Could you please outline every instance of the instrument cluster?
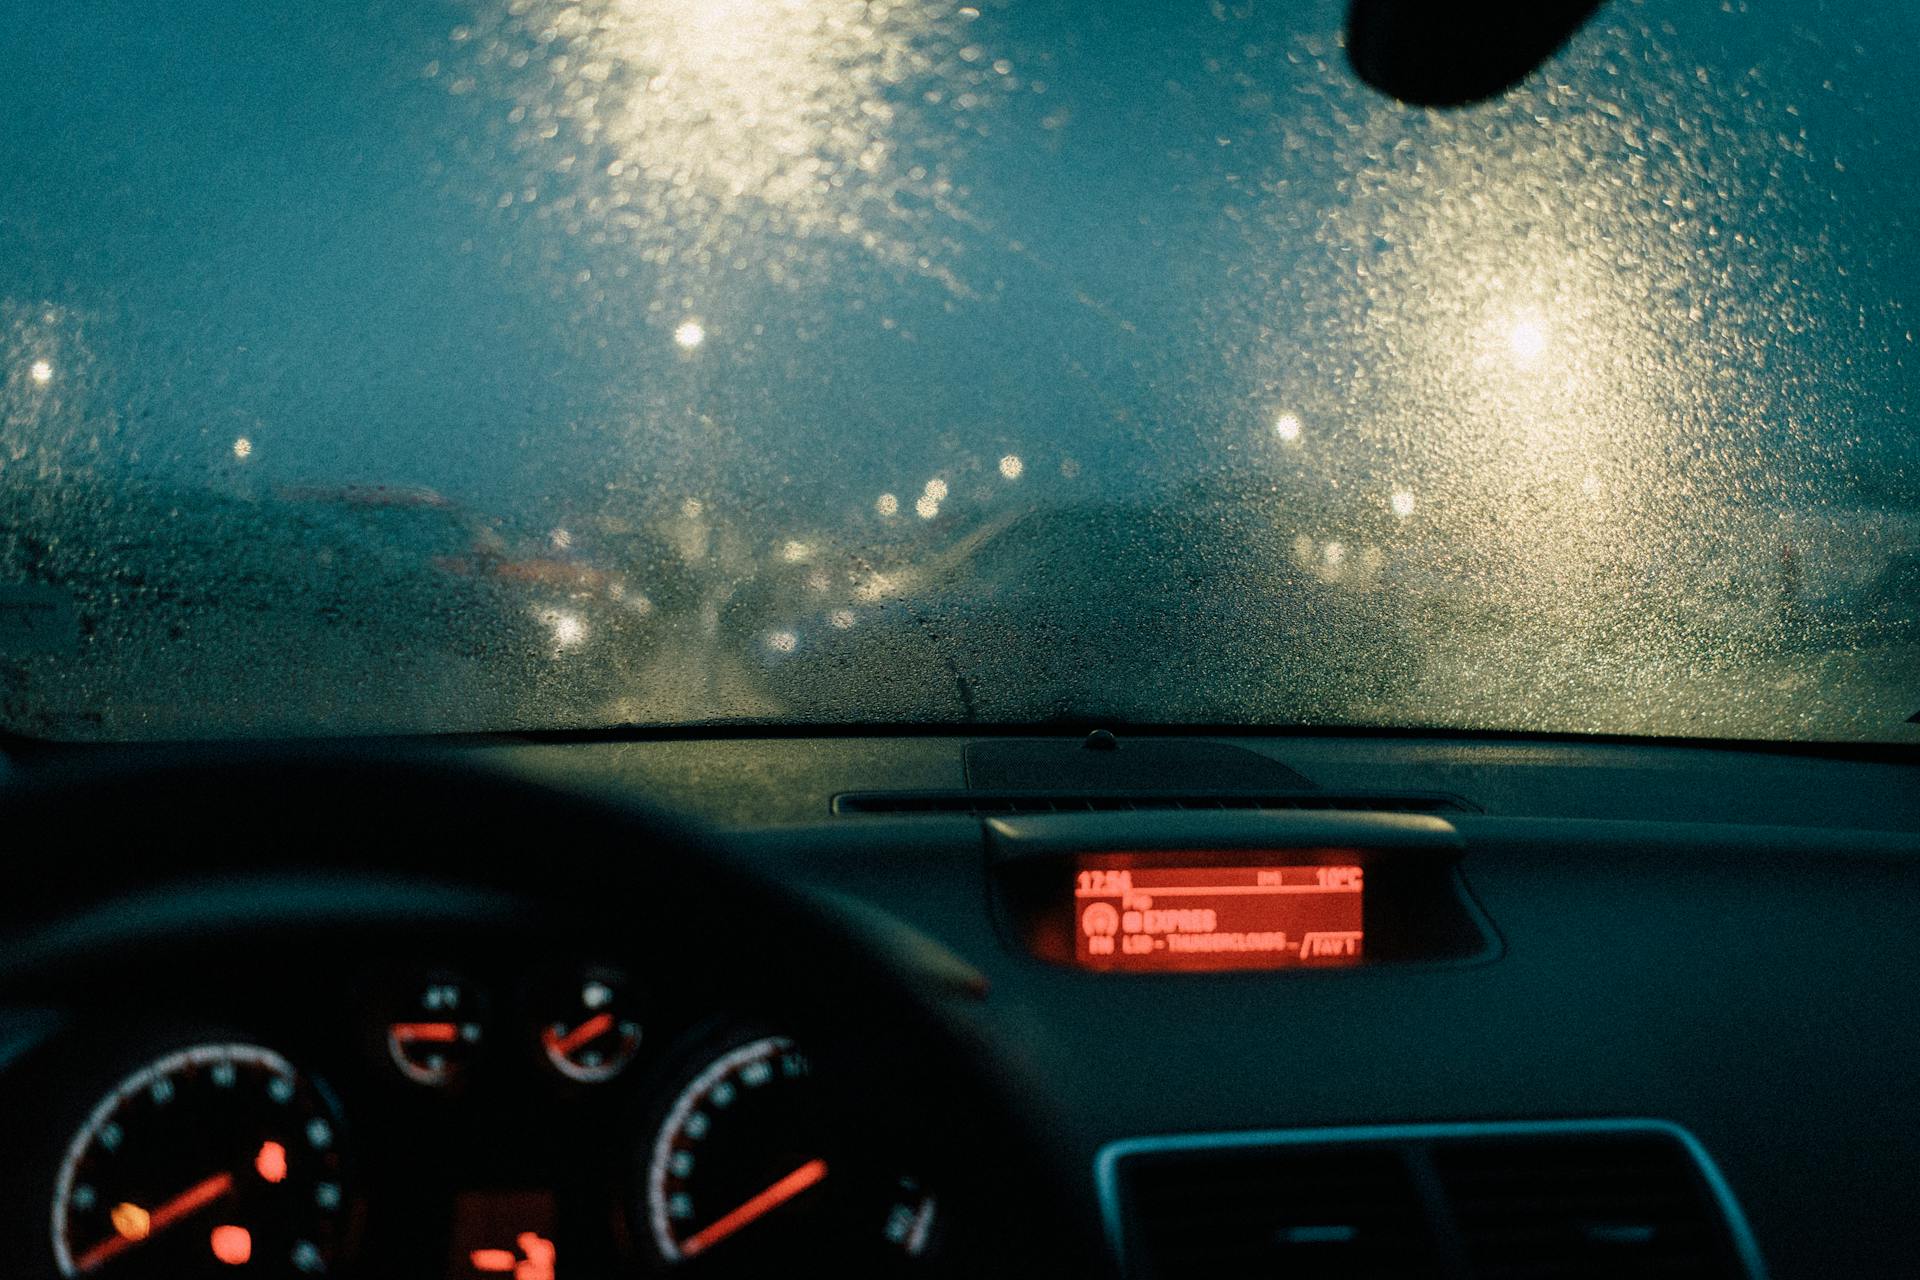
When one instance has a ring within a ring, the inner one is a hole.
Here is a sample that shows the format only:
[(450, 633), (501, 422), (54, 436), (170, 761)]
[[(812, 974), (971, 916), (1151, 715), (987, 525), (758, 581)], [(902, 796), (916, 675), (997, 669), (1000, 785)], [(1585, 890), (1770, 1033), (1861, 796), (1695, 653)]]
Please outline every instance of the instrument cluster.
[(69, 1280), (322, 1275), (557, 1280), (618, 1275), (755, 1276), (777, 1266), (913, 1276), (938, 1272), (946, 1211), (907, 1127), (860, 1115), (859, 1090), (842, 1090), (787, 1027), (687, 1008), (615, 965), (582, 962), (488, 977), (456, 965), (393, 966), (364, 974), (346, 992), (191, 1024), (130, 1010), (117, 1025), (69, 1029), (40, 1051), (35, 1072), (50, 1100), (36, 1120), (46, 1131), (44, 1243), (15, 1242), (9, 1256), (45, 1259), (32, 1271)]

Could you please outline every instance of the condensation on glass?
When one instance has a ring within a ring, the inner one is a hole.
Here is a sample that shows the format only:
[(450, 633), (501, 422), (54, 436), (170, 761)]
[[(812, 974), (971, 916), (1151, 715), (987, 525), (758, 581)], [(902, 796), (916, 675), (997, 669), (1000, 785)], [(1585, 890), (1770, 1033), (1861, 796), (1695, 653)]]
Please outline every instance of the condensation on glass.
[(0, 627), (0, 728), (69, 739), (739, 722), (1338, 723), (1806, 739), (1920, 739), (1920, 380), (1914, 372), (1920, 92), (1897, 54), (1920, 42), (1920, 19), (1904, 4), (1612, 3), (1543, 69), (1501, 100), (1447, 113), (1398, 106), (1356, 82), (1340, 48), (1341, 3), (1031, 6), (856, 0), (473, 0), (447, 7), (342, 4), (302, 16), (136, 0), (21, 28), (0, 56)]

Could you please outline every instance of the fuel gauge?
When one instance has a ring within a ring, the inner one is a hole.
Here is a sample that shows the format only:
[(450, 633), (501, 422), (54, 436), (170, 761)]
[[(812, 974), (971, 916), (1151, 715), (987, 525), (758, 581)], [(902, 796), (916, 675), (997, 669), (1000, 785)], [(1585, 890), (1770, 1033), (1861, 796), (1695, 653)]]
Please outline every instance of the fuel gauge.
[(542, 1051), (553, 1068), (569, 1079), (583, 1083), (600, 1083), (614, 1078), (633, 1060), (641, 1043), (643, 1026), (634, 1000), (622, 979), (610, 973), (586, 973), (570, 984), (559, 984), (550, 997), (551, 1014), (540, 1025), (539, 1035)]

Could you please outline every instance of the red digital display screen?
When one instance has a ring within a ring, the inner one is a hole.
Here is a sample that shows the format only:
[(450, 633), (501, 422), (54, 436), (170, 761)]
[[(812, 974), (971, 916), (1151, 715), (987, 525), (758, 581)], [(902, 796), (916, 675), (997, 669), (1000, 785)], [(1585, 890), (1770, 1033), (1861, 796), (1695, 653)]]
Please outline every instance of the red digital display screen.
[(502, 1280), (558, 1280), (558, 1249), (555, 1242), (556, 1200), (552, 1192), (543, 1190), (517, 1191), (469, 1191), (455, 1195), (448, 1271), (449, 1280), (482, 1280), (486, 1277), (498, 1277)]
[(1081, 967), (1102, 971), (1157, 973), (1344, 966), (1360, 963), (1363, 953), (1363, 868), (1355, 863), (1264, 862), (1242, 855), (1230, 864), (1175, 854), (1082, 855), (1077, 864), (1073, 900), (1075, 961)]

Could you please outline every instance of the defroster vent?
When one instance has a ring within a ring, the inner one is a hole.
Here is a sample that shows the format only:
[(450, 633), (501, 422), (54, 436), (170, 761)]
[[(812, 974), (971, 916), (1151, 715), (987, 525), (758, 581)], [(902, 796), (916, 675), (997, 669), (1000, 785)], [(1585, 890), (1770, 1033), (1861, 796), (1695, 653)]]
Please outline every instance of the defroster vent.
[(1174, 792), (1054, 792), (953, 790), (905, 792), (849, 792), (833, 797), (833, 811), (840, 816), (954, 814), (983, 816), (1089, 812), (1263, 810), (1294, 810), (1441, 814), (1478, 812), (1477, 806), (1454, 794), (1433, 792), (1357, 793), (1310, 790), (1268, 793), (1204, 791)]

